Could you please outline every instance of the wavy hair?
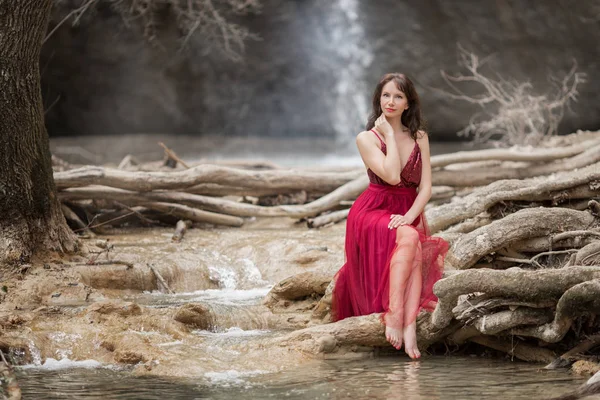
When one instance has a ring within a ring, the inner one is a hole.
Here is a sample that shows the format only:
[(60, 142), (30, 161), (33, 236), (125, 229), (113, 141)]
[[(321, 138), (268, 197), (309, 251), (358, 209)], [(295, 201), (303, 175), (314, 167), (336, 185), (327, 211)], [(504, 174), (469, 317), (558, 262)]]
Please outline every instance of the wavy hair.
[(413, 140), (417, 140), (417, 134), (424, 124), (424, 121), (421, 112), (421, 106), (419, 97), (414, 85), (410, 79), (405, 75), (401, 73), (388, 73), (382, 77), (376, 87), (373, 95), (372, 106), (373, 107), (366, 126), (366, 131), (373, 128), (377, 119), (382, 113), (380, 101), (383, 87), (389, 82), (393, 80), (397, 88), (405, 94), (407, 99), (409, 108), (402, 114), (401, 121), (403, 125), (407, 127)]

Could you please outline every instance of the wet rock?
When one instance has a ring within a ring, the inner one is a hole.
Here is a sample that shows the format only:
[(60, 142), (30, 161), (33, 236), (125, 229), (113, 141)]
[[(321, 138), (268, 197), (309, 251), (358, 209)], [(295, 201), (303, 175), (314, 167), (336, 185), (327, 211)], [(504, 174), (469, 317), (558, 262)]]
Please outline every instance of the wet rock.
[(188, 303), (179, 308), (174, 317), (174, 320), (196, 328), (206, 330), (211, 328), (214, 324), (213, 317), (210, 309), (204, 305), (193, 303)]
[(147, 337), (140, 336), (140, 334), (127, 332), (122, 334), (116, 335), (107, 339), (101, 343), (102, 347), (110, 351), (114, 352), (114, 360), (119, 363), (130, 364), (134, 364), (150, 362), (158, 356), (157, 351), (152, 345)]
[(314, 320), (321, 322), (329, 322), (330, 318), (331, 305), (332, 297), (332, 293), (335, 286), (335, 281), (331, 280), (324, 294), (319, 301), (313, 310), (311, 318)]
[(108, 315), (109, 314), (115, 314), (124, 317), (142, 314), (142, 308), (137, 304), (132, 302), (110, 301), (103, 301), (90, 305), (87, 309), (87, 313), (95, 313)]
[(275, 285), (268, 294), (265, 299), (264, 304), (270, 306), (282, 301), (289, 300), (302, 300), (309, 296), (318, 297), (323, 295), (332, 279), (332, 275), (316, 272), (305, 272), (287, 278)]
[(6, 329), (19, 326), (25, 324), (29, 322), (33, 319), (33, 315), (29, 313), (4, 313), (0, 315), (0, 327)]

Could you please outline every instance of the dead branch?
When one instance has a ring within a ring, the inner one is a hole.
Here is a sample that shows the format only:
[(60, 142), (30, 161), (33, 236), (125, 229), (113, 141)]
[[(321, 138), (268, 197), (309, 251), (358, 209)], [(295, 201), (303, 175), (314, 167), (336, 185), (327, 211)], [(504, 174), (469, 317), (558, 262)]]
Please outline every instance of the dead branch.
[(195, 209), (184, 205), (178, 204), (159, 202), (150, 202), (141, 204), (143, 206), (150, 209), (160, 211), (169, 215), (172, 215), (180, 219), (188, 219), (192, 221), (207, 223), (218, 225), (231, 226), (237, 227), (242, 226), (244, 222), (242, 218)]
[(167, 159), (171, 159), (179, 163), (185, 167), (187, 170), (191, 167), (186, 163), (179, 157), (178, 157), (176, 153), (167, 147), (164, 143), (160, 142), (157, 144), (163, 148), (167, 157)]
[(72, 209), (62, 202), (61, 206), (62, 212), (66, 219), (72, 223), (77, 227), (76, 231), (81, 231), (90, 237), (95, 237), (96, 235), (89, 227), (89, 226), (82, 221), (76, 213), (71, 210)]
[(179, 220), (176, 225), (176, 228), (174, 233), (172, 237), (172, 241), (176, 242), (180, 242), (183, 238), (187, 229), (187, 225), (185, 221), (181, 220)]
[(159, 272), (152, 264), (148, 263), (146, 264), (156, 277), (160, 283), (161, 283), (168, 293), (172, 294), (174, 293), (170, 288), (162, 276)]
[[(480, 72), (480, 68), (486, 61), (467, 51), (459, 45), (460, 63), (470, 74), (452, 76), (441, 70), (441, 75), (453, 92), (442, 92), (451, 98), (480, 105), (487, 115), (488, 120), (481, 120), (479, 115), (473, 116), (468, 126), (458, 133), (464, 136), (472, 136), (476, 142), (488, 142), (495, 138), (499, 138), (498, 142), (503, 145), (524, 144), (537, 144), (545, 138), (556, 134), (558, 125), (562, 119), (564, 110), (571, 102), (576, 101), (579, 85), (585, 82), (585, 74), (576, 72), (577, 62), (573, 61), (573, 67), (557, 85), (557, 90), (555, 94), (536, 95), (530, 82), (518, 83), (501, 79), (495, 80), (484, 75)], [(467, 95), (457, 85), (465, 82), (481, 85), (483, 92), (480, 96)], [(498, 108), (488, 111), (484, 108), (490, 104), (495, 104)]]
[(578, 344), (570, 350), (566, 352), (546, 366), (545, 369), (554, 369), (564, 367), (571, 365), (573, 361), (577, 360), (576, 356), (589, 350), (600, 345), (600, 333), (587, 338)]
[(346, 219), (349, 213), (349, 209), (344, 209), (321, 215), (317, 217), (307, 219), (307, 226), (310, 228), (318, 228), (326, 226), (330, 224), (334, 224), (341, 221)]

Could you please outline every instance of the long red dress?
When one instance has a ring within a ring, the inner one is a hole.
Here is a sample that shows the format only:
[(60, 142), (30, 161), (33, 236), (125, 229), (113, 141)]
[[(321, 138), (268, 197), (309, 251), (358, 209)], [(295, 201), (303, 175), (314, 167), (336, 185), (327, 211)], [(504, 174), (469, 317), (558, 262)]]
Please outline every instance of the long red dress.
[[(440, 238), (431, 236), (423, 213), (411, 225), (418, 234), (407, 235), (414, 239), (408, 242), (410, 248), (400, 248), (400, 241), (396, 243), (397, 238), (396, 229), (388, 229), (391, 214), (405, 214), (413, 204), (421, 178), (422, 160), (419, 145), (415, 142), (413, 150), (401, 173), (401, 182), (395, 186), (388, 184), (368, 168), (367, 172), (370, 180), (370, 185), (356, 200), (350, 210), (347, 220), (345, 244), (346, 261), (335, 277), (336, 281), (332, 299), (332, 315), (334, 322), (348, 317), (382, 312), (382, 322), (387, 326), (401, 328), (415, 320), (421, 309), (432, 310), (437, 300), (432, 290), (434, 283), (441, 278), (443, 270), (443, 261), (448, 249), (448, 243)], [(414, 270), (420, 267), (422, 279), (412, 279), (405, 281), (394, 279), (401, 271), (396, 268), (410, 268)], [(421, 280), (421, 292), (411, 290), (410, 285)], [(376, 132), (372, 131), (380, 140), (382, 153), (387, 154), (386, 144)], [(390, 263), (390, 260), (406, 255), (403, 263)], [(410, 302), (408, 297), (411, 292), (421, 297)], [(407, 309), (406, 304), (415, 304)], [(393, 284), (390, 289), (390, 276)]]

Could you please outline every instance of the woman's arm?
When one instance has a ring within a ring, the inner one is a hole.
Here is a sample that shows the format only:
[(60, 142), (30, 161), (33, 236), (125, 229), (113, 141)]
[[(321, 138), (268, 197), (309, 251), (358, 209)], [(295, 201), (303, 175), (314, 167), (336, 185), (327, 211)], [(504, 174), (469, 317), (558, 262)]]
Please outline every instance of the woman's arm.
[(386, 182), (391, 185), (397, 185), (401, 180), (400, 173), (401, 163), (394, 135), (393, 130), (383, 115), (376, 121), (376, 129), (384, 136), (387, 149), (387, 155), (385, 155), (377, 145), (379, 141), (373, 132), (365, 131), (358, 134), (356, 141), (359, 151), (365, 165)]

